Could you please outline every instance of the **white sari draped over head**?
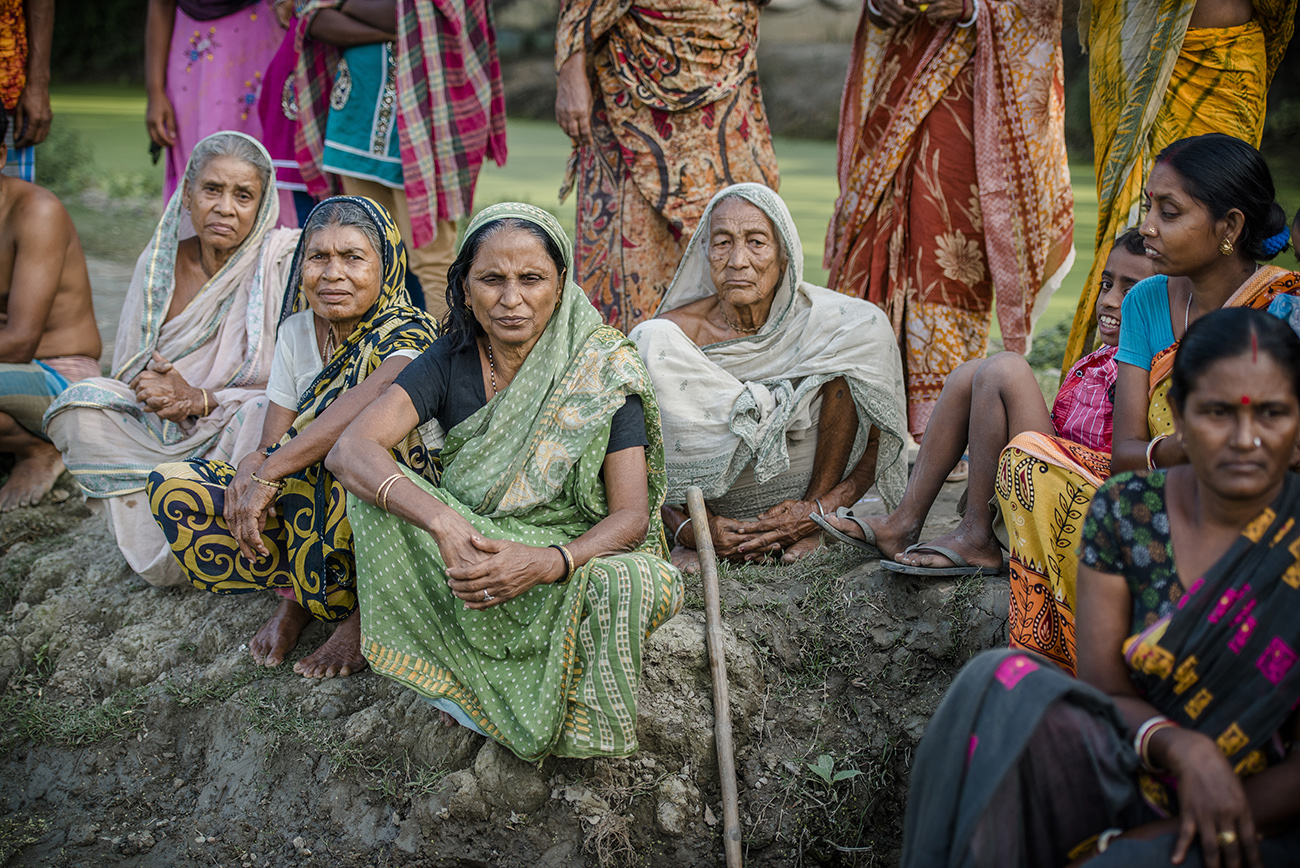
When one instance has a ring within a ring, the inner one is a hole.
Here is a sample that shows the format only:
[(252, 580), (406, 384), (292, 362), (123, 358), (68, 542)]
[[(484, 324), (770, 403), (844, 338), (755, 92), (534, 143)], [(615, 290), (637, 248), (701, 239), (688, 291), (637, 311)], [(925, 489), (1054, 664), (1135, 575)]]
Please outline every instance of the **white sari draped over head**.
[[(142, 494), (149, 474), (158, 464), (200, 458), (234, 461), (257, 448), (267, 403), (264, 391), (272, 362), (277, 324), (299, 230), (275, 229), (280, 205), (273, 186), (267, 184), (251, 231), (240, 247), (179, 314), (165, 319), (172, 299), (178, 243), (196, 234), (180, 188), (174, 193), (152, 239), (138, 261), (121, 313), (113, 356), (112, 377), (82, 380), (64, 391), (45, 414), (45, 430), (94, 506), (104, 509), (116, 539), (131, 568), (154, 584), (184, 584), (184, 578)], [(189, 385), (213, 392), (217, 404), (207, 416), (176, 422), (165, 421), (138, 402), (128, 383), (144, 370), (154, 350), (167, 359)], [(231, 133), (256, 144), (273, 184), (272, 160), (259, 143), (243, 134)]]
[[(860, 422), (844, 476), (861, 458), (873, 426), (880, 431), (875, 484), (891, 510), (899, 502), (906, 484), (906, 394), (898, 346), (887, 315), (873, 304), (803, 282), (803, 249), (787, 206), (777, 194), (761, 184), (747, 183), (727, 187), (712, 197), (655, 318), (639, 325), (629, 334), (643, 356), (660, 404), (669, 486), (667, 502), (683, 503), (687, 487), (698, 484), (714, 513), (747, 520), (786, 499), (803, 499), (813, 472), (822, 385), (841, 376), (848, 382)], [(788, 258), (788, 266), (777, 287), (769, 317), (758, 333), (698, 348), (664, 313), (715, 294), (707, 256), (712, 210), (726, 197), (741, 197), (769, 216)]]

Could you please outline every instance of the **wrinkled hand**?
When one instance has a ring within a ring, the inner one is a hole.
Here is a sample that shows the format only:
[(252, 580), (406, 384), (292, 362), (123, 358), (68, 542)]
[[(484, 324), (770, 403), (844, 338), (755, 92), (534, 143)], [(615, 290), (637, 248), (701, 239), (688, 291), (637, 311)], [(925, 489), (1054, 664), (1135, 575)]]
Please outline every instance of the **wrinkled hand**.
[(486, 557), (474, 564), (447, 569), (448, 584), (454, 595), (464, 601), (466, 608), (479, 610), (498, 605), (522, 594), (536, 586), (563, 575), (557, 568), (563, 571), (563, 558), (555, 549), (539, 548), (511, 541), (487, 538), (475, 533), (471, 538), (472, 545)]
[(48, 87), (29, 81), (19, 97), (14, 116), (14, 148), (22, 148), (41, 143), (46, 139), (50, 131), (52, 116)]
[(257, 452), (240, 462), (235, 477), (227, 487), (223, 512), (226, 523), (244, 558), (253, 564), (270, 554), (262, 536), (268, 518), (275, 515), (275, 501), (279, 492), (271, 487), (251, 479), (266, 458), (263, 453)]
[[(970, 13), (972, 0), (922, 0), (918, 0), (917, 9), (929, 19), (936, 22), (959, 20), (964, 20)], [(925, 6), (924, 11), (919, 8)]]
[(149, 134), (152, 141), (162, 147), (171, 147), (175, 145), (177, 126), (173, 105), (165, 94), (157, 94), (148, 96), (146, 116), (146, 123)]
[(744, 530), (750, 539), (740, 546), (739, 551), (747, 555), (753, 553), (771, 553), (791, 546), (819, 529), (808, 516), (817, 512), (816, 504), (788, 499), (776, 505), (758, 516), (755, 521), (745, 523)]
[(147, 367), (129, 385), (134, 391), (137, 400), (165, 420), (179, 422), (191, 416), (201, 414), (204, 404), (201, 390), (193, 388), (174, 368), (168, 360), (154, 351)]
[[(1178, 835), (1171, 858), (1173, 864), (1182, 864), (1193, 842), (1198, 836), (1206, 868), (1240, 868), (1243, 864), (1256, 868), (1263, 868), (1256, 831), (1243, 785), (1213, 740), (1202, 734), (1187, 730), (1169, 730), (1166, 757), (1171, 770), (1177, 776), (1180, 811)], [(1230, 831), (1236, 839), (1228, 844), (1221, 843), (1218, 835)]]
[(594, 142), (591, 123), (593, 101), (590, 82), (587, 76), (585, 53), (580, 52), (569, 57), (561, 67), (557, 79), (556, 117), (560, 126), (577, 146), (591, 146)]
[(912, 20), (918, 13), (917, 4), (911, 0), (879, 0), (873, 4), (881, 11), (879, 17), (888, 27), (897, 27)]
[(750, 551), (748, 555), (740, 547), (752, 540), (752, 535), (745, 530), (747, 523), (740, 520), (711, 515), (708, 521), (709, 529), (716, 555), (721, 558), (737, 561), (751, 560), (764, 557), (763, 553)]

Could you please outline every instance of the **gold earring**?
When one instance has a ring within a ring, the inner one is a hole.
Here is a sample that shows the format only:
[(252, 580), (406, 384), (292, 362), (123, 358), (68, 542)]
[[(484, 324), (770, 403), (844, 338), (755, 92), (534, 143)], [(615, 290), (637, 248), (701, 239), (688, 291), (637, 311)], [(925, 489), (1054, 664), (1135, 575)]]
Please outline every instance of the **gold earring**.
[(1232, 255), (1234, 248), (1230, 239), (1226, 237), (1220, 242), (1219, 249), (1222, 255), (1227, 256)]

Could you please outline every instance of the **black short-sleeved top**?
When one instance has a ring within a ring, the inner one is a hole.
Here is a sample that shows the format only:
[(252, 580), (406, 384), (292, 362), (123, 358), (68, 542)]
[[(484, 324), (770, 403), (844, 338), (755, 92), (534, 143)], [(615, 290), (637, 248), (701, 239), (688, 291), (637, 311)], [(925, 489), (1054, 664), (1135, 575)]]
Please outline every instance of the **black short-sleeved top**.
[(1094, 496), (1084, 526), (1078, 562), (1101, 572), (1121, 575), (1126, 579), (1132, 598), (1131, 631), (1136, 633), (1152, 625), (1160, 618), (1172, 612), (1184, 593), (1175, 565), (1165, 493), (1167, 477), (1165, 470), (1121, 472), (1107, 479)]
[[(406, 367), (394, 382), (406, 391), (419, 415), (421, 425), (435, 418), (444, 431), (449, 431), (486, 405), (488, 399), (483, 383), (477, 345), (473, 343), (452, 352), (449, 341), (439, 340)], [(614, 413), (606, 454), (637, 447), (647, 447), (643, 404), (640, 395), (629, 395), (622, 406)]]

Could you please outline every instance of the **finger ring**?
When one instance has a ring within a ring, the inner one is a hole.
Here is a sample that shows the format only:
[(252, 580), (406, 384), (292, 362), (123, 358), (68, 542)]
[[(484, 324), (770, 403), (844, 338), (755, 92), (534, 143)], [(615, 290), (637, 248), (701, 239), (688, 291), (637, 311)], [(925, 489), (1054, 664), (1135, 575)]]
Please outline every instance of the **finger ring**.
[(490, 601), (495, 598), (484, 588), (483, 595), (483, 601)]
[(1219, 832), (1216, 837), (1217, 843), (1221, 846), (1230, 846), (1236, 843), (1238, 838), (1237, 833), (1231, 830), (1225, 830)]
[(927, 12), (930, 5), (929, 3), (920, 3), (917, 8), (922, 13)]

